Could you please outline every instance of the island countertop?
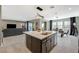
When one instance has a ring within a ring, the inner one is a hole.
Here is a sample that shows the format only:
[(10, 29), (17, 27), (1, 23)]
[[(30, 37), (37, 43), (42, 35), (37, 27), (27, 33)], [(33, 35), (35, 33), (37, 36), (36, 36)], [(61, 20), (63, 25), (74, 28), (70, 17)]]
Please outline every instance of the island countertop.
[[(55, 31), (42, 31), (44, 32), (40, 31), (42, 32), (34, 31), (26, 31), (23, 33), (31, 36), (32, 36), (41, 40), (48, 37), (49, 36), (56, 33)], [(45, 32), (49, 33), (45, 35), (41, 33), (45, 33)]]

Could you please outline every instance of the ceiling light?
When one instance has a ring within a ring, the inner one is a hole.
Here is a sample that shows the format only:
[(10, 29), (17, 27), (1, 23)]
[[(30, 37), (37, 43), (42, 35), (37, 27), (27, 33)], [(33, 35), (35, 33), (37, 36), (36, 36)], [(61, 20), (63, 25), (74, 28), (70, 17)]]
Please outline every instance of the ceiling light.
[(58, 16), (55, 17), (58, 18)]
[(69, 8), (70, 11), (72, 8)]
[(50, 8), (56, 8), (54, 6), (50, 6)]
[(54, 16), (54, 19), (60, 18), (58, 16)]

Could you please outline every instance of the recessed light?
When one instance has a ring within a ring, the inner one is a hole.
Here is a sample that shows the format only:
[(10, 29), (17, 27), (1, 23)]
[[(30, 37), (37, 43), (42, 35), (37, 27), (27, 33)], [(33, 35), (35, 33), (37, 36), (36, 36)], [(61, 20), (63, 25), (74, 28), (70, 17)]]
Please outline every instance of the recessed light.
[(50, 6), (50, 8), (56, 8), (54, 6)]
[(55, 17), (58, 18), (58, 16)]
[(73, 8), (68, 8), (70, 10)]
[(55, 19), (60, 18), (58, 16), (54, 16)]

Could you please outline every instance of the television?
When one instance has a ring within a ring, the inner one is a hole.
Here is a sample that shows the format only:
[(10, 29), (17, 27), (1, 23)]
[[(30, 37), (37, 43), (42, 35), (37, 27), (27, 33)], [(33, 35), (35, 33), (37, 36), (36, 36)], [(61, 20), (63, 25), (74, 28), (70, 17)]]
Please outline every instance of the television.
[(7, 24), (7, 28), (16, 28), (16, 24)]

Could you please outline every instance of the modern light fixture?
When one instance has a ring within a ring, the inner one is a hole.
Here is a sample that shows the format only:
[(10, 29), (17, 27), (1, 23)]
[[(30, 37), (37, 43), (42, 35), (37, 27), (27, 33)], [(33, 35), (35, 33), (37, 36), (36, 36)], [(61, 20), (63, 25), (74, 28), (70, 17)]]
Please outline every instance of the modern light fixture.
[(36, 7), (37, 10), (42, 11), (44, 10), (42, 8), (38, 6), (39, 7)]

